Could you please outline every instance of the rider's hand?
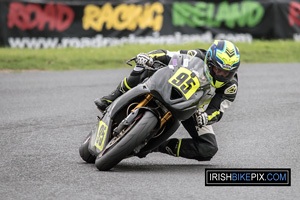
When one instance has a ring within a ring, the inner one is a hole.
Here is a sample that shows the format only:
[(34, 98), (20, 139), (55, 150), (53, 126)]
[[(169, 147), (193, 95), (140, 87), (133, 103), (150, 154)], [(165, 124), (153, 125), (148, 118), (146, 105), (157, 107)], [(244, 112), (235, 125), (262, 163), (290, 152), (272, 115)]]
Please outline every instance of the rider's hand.
[(199, 110), (196, 115), (197, 124), (200, 128), (206, 125), (207, 125), (208, 121), (208, 116), (206, 112), (202, 112)]
[(145, 66), (149, 66), (150, 68), (153, 64), (153, 58), (148, 55), (144, 53), (141, 53), (137, 55), (136, 58), (135, 63), (136, 61), (136, 65)]

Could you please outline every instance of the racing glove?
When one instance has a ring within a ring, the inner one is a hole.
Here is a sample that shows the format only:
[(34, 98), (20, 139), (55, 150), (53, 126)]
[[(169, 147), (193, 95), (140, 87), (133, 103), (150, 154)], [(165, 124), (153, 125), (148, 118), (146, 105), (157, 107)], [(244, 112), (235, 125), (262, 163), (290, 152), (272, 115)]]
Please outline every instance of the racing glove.
[(203, 126), (206, 126), (208, 122), (208, 117), (207, 113), (202, 111), (198, 110), (196, 114), (196, 118), (197, 124), (201, 129)]
[(145, 53), (141, 53), (137, 55), (135, 60), (136, 64), (137, 65), (142, 66), (146, 66), (151, 67), (153, 64), (153, 58), (148, 55)]

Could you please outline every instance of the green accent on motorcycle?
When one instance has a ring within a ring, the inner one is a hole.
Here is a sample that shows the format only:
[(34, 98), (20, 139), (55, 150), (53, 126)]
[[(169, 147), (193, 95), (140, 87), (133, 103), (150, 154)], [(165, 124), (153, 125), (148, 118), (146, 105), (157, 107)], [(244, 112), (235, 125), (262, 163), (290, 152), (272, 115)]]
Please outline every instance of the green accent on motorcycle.
[(166, 55), (165, 53), (158, 53), (156, 54), (149, 54), (150, 57), (154, 58), (156, 55), (156, 57), (160, 57)]
[(101, 122), (100, 120), (99, 125), (96, 138), (95, 141), (95, 146), (101, 151), (103, 150), (106, 137), (107, 133), (108, 126), (102, 121)]

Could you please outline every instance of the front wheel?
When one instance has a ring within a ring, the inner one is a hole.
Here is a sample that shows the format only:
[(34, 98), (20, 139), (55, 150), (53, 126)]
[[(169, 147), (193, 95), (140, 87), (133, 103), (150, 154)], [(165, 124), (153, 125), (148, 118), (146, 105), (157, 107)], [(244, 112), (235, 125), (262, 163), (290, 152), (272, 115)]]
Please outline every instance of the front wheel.
[(91, 131), (85, 140), (81, 145), (79, 149), (79, 153), (81, 157), (85, 162), (90, 163), (95, 163), (96, 156), (92, 155), (89, 151), (88, 147), (90, 142), (90, 138), (92, 133), (92, 131)]
[(146, 138), (150, 135), (152, 131), (158, 122), (157, 118), (151, 111), (146, 111), (143, 115), (131, 128), (124, 137), (117, 142), (103, 153), (98, 156), (95, 162), (96, 167), (101, 171), (105, 171), (109, 170), (119, 163), (123, 159), (132, 153), (134, 149), (145, 142)]

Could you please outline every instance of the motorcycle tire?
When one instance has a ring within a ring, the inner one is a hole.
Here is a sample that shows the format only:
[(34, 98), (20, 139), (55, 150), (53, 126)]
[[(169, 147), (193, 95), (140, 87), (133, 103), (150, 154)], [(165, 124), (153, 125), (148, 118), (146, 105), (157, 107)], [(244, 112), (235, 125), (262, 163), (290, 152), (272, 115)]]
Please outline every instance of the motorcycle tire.
[(101, 171), (107, 171), (109, 170), (118, 164), (121, 160), (125, 158), (132, 153), (135, 148), (143, 143), (149, 135), (158, 122), (158, 120), (156, 116), (151, 112), (150, 111), (146, 111), (142, 117), (139, 120), (131, 129), (127, 134), (112, 146), (103, 153), (103, 155), (97, 157), (96, 161), (95, 162), (96, 167)]
[(96, 158), (97, 157), (93, 155), (89, 152), (88, 145), (89, 147), (90, 138), (92, 131), (87, 137), (80, 147), (79, 149), (79, 153), (81, 157), (85, 162), (90, 163), (95, 163)]

